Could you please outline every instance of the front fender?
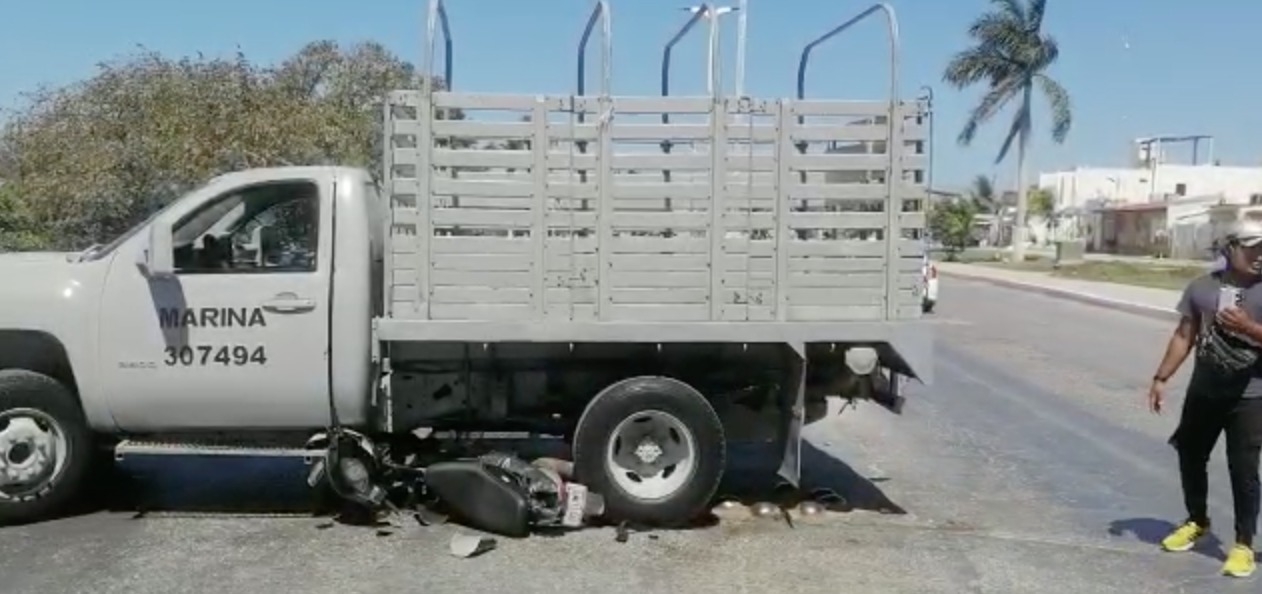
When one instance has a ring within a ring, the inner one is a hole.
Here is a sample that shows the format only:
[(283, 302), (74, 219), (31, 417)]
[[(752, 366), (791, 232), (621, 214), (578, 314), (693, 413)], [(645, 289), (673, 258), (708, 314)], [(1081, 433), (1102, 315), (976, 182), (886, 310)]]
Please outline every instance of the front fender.
[(39, 255), (0, 255), (0, 276), (6, 283), (0, 291), (0, 367), (25, 368), (48, 375), (64, 383), (77, 394), (89, 424), (95, 430), (112, 431), (116, 426), (103, 397), (96, 362), (99, 300), (108, 260), (85, 262), (71, 261), (63, 255), (58, 258)]

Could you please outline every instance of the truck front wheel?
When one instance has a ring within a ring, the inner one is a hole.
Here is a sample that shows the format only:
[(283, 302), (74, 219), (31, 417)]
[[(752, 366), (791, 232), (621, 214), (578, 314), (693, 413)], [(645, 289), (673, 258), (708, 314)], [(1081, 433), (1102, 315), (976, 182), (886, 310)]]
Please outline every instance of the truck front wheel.
[(61, 510), (73, 499), (84, 482), (92, 458), (91, 435), (79, 405), (71, 392), (59, 382), (45, 375), (24, 370), (0, 370), (0, 525), (23, 523), (44, 518)]
[(707, 508), (721, 481), (725, 464), (726, 443), (720, 419), (708, 401), (695, 389), (680, 381), (663, 377), (637, 377), (623, 380), (605, 389), (590, 402), (578, 422), (573, 444), (576, 479), (604, 497), (608, 518), (660, 526), (680, 525), (695, 518)]

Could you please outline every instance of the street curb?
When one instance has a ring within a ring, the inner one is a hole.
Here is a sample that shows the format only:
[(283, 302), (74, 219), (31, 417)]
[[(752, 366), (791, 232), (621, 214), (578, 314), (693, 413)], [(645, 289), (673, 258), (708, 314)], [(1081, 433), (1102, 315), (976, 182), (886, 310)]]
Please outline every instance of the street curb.
[(1096, 295), (1024, 282), (981, 275), (975, 275), (939, 269), (939, 274), (943, 276), (983, 282), (1002, 287), (1064, 299), (1161, 320), (1178, 320), (1180, 316), (1173, 308), (1164, 308), (1113, 299)]

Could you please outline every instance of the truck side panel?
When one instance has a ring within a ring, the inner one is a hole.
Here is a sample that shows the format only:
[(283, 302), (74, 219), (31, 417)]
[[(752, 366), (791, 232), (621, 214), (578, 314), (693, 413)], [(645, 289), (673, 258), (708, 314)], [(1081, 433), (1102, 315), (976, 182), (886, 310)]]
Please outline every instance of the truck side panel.
[[(363, 192), (339, 192), (355, 174), (331, 167), (293, 167), (228, 173), (183, 197), (149, 224), (183, 239), (177, 250), (205, 244), (202, 228), (220, 228), (212, 223), (226, 211), (236, 218), (234, 235), (220, 237), (218, 241), (235, 246), (251, 222), (270, 227), (283, 219), (267, 216), (285, 205), (296, 206), (292, 221), (299, 237), (287, 243), (276, 241), (258, 247), (266, 256), (251, 264), (234, 256), (231, 267), (190, 256), (178, 259), (170, 276), (150, 277), (136, 264), (151, 244), (143, 233), (122, 244), (111, 259), (100, 298), (102, 312), (98, 348), (101, 390), (119, 429), (130, 432), (205, 430), (265, 430), (321, 427), (327, 425), (330, 357), (353, 357), (362, 361), (369, 347), (370, 271), (362, 262), (346, 262), (356, 248), (346, 246), (348, 237), (335, 238), (335, 216), (356, 223), (351, 205)], [(362, 314), (341, 316), (359, 322), (360, 342), (348, 338), (334, 353), (329, 353), (331, 308), (352, 312), (354, 298), (365, 304)], [(361, 422), (367, 407), (362, 390), (339, 394), (345, 422)], [(307, 257), (284, 258), (285, 250), (302, 246)], [(234, 202), (246, 208), (222, 210), (219, 205)], [(328, 296), (342, 294), (343, 302), (330, 304)], [(359, 256), (367, 260), (367, 238)], [(357, 223), (368, 231), (362, 216)]]
[[(760, 101), (699, 98), (546, 97), (399, 92), (391, 96), (387, 152), (391, 220), (385, 285), (390, 316), (398, 319), (625, 321), (863, 321), (918, 318), (925, 166), (923, 104), (894, 105), (896, 127), (889, 126), (889, 102)], [(455, 109), (467, 114), (488, 110), (511, 111), (515, 119), (447, 119)]]

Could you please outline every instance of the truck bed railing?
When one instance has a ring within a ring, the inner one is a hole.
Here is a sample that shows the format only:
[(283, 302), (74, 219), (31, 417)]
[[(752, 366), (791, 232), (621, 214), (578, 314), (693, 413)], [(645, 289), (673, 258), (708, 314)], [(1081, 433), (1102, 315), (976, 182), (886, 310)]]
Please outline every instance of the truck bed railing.
[(437, 27), (441, 27), (444, 43), (444, 62), (443, 81), (447, 89), (453, 88), (453, 45), (447, 13), (442, 0), (431, 0), (427, 16), (427, 24), (422, 63), (422, 90), (428, 93), (434, 91), (432, 76)]
[[(903, 146), (899, 135), (901, 128), (896, 112), (899, 103), (898, 74), (900, 62), (899, 49), (899, 31), (896, 16), (893, 7), (886, 3), (877, 3), (855, 16), (830, 30), (806, 45), (801, 52), (797, 74), (797, 99), (805, 100), (805, 81), (807, 68), (812, 51), (816, 47), (842, 33), (872, 15), (882, 13), (885, 19), (889, 49), (889, 96), (890, 112), (887, 120), (888, 128), (888, 139), (891, 146)], [(897, 157), (898, 151), (888, 150), (889, 162), (886, 178), (891, 198), (898, 196), (893, 185), (902, 175)], [(888, 207), (888, 228), (897, 229), (897, 210)], [(887, 277), (887, 291), (896, 287), (897, 279), (892, 268)], [(892, 259), (897, 257), (896, 249), (893, 242), (887, 242), (888, 251), (886, 257)], [(807, 146), (805, 142), (798, 142), (798, 150), (804, 153)], [(887, 316), (896, 317), (896, 312), (888, 309)], [(804, 122), (804, 116), (798, 121)]]
[[(708, 4), (702, 3), (696, 9), (685, 23), (665, 45), (663, 49), (661, 64), (660, 81), (661, 96), (666, 97), (670, 95), (670, 75), (671, 59), (674, 46), (680, 42), (683, 38), (712, 9)], [(717, 70), (714, 66), (715, 57), (712, 53), (709, 57), (711, 62), (708, 71), (711, 78), (710, 82), (711, 88), (718, 90), (718, 86), (714, 80)], [(667, 139), (662, 141), (660, 145), (663, 153), (670, 153), (673, 147), (671, 140)], [(670, 115), (667, 111), (660, 115), (662, 124), (670, 124)], [(662, 170), (661, 174), (664, 181), (671, 182), (671, 170)]]
[(601, 55), (601, 95), (608, 95), (611, 90), (612, 64), (612, 39), (611, 16), (608, 5), (607, 0), (597, 0), (589, 17), (580, 40), (577, 56), (577, 68), (576, 93), (581, 96), (586, 94), (585, 80), (586, 70), (586, 55), (587, 45), (598, 21), (601, 25), (602, 40)]
[[(584, 91), (582, 56), (598, 19), (603, 24), (602, 78), (600, 94), (539, 96), (461, 93), (431, 89), (393, 92), (388, 103), (386, 162), (390, 208), (387, 289), (391, 316), (431, 320), (716, 321), (844, 321), (905, 319), (919, 317), (918, 283), (923, 247), (924, 105), (896, 99), (867, 101), (778, 100), (726, 97), (627, 97), (611, 95), (609, 86), (610, 30), (608, 4), (597, 1), (580, 41), (578, 86)], [(441, 0), (431, 0), (425, 71), (431, 71), (436, 24), (447, 21)], [(888, 6), (879, 5), (858, 18), (886, 10), (896, 71), (897, 22)], [(827, 146), (820, 152), (800, 151), (801, 142)], [(467, 115), (463, 120), (439, 118), (458, 109)], [(809, 47), (845, 29), (844, 24)]]
[[(596, 0), (578, 45), (577, 63), (576, 93), (580, 96), (586, 95), (586, 57), (587, 45), (598, 21), (602, 24), (601, 79), (601, 95), (606, 96), (610, 93), (612, 60), (612, 43), (611, 16), (607, 2), (603, 0)], [(580, 140), (576, 142), (576, 149), (581, 153), (587, 153), (588, 140)], [(584, 183), (587, 179), (588, 171), (584, 169), (576, 172)], [(586, 114), (580, 113), (578, 119), (580, 123), (584, 122)]]

